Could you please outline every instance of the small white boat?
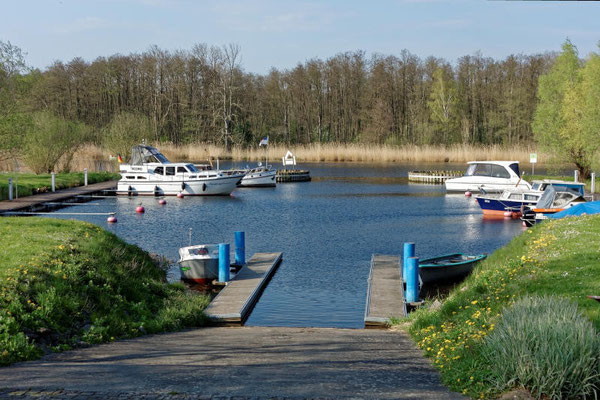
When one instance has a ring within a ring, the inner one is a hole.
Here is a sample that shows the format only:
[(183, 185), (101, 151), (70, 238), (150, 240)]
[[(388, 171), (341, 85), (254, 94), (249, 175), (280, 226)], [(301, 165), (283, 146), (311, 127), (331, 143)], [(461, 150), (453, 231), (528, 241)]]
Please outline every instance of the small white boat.
[(230, 195), (244, 175), (242, 173), (226, 174), (218, 170), (206, 169), (200, 170), (190, 163), (172, 163), (154, 147), (143, 145), (133, 147), (131, 160), (129, 164), (121, 164), (120, 169), (121, 178), (117, 186), (117, 195), (176, 195), (180, 194), (187, 195)]
[(504, 190), (517, 188), (521, 190), (531, 190), (531, 185), (526, 181), (521, 179), (518, 161), (471, 161), (467, 170), (464, 176), (447, 180), (444, 182), (447, 191), (455, 191), (464, 192), (468, 191), (475, 192), (503, 192)]
[(260, 162), (257, 167), (252, 169), (247, 170), (246, 173), (238, 185), (238, 186), (243, 187), (276, 187), (276, 173), (278, 172), (269, 165), (263, 166)]
[(182, 280), (195, 282), (202, 284), (208, 284), (218, 278), (219, 258), (219, 250), (217, 244), (206, 244), (204, 245), (198, 245), (183, 247), (179, 249), (180, 258), (178, 262), (180, 266)]

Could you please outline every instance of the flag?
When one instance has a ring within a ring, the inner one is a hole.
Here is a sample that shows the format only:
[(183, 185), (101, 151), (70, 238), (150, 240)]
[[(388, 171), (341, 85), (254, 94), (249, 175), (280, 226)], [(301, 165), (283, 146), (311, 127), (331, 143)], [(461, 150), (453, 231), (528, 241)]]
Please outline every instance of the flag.
[(267, 146), (268, 144), (268, 137), (269, 136), (265, 137), (260, 141), (259, 146), (264, 146), (262, 145)]
[(121, 163), (123, 162), (122, 158), (120, 154), (118, 154), (117, 157), (118, 162)]

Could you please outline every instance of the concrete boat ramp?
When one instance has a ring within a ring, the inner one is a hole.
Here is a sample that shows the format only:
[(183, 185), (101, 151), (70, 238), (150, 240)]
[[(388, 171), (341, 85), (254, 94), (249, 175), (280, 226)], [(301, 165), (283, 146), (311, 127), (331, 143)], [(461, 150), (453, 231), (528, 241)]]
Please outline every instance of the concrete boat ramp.
[(22, 363), (0, 369), (0, 398), (17, 399), (140, 399), (287, 399), (324, 398), (383, 399), (453, 399), (462, 397), (447, 390), (441, 383), (437, 373), (408, 336), (400, 331), (354, 329), (242, 327), (213, 327), (159, 335), (148, 336), (49, 355), (40, 360)]

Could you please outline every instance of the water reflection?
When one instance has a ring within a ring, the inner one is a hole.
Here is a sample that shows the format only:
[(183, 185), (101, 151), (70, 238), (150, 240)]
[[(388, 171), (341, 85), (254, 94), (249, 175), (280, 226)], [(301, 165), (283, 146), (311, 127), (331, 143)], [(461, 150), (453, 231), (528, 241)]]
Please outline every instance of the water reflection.
[[(153, 198), (113, 198), (94, 201), (93, 212), (117, 211), (119, 223), (108, 226), (102, 216), (85, 216), (80, 218), (108, 228), (128, 242), (175, 260), (179, 247), (188, 245), (191, 227), (193, 243), (233, 242), (233, 232), (240, 229), (246, 232), (246, 253), (282, 251), (284, 260), (247, 322), (248, 325), (287, 326), (316, 326), (362, 328), (369, 264), (372, 253), (400, 254), (405, 241), (415, 242), (418, 257), (428, 257), (452, 252), (489, 253), (506, 243), (523, 228), (517, 221), (484, 221), (476, 201), (463, 195), (446, 195), (442, 185), (408, 184), (406, 177), (410, 166), (388, 165), (324, 164), (310, 166), (311, 173), (316, 179), (311, 183), (281, 184), (276, 188), (258, 189), (237, 189), (232, 197), (167, 198), (167, 204), (162, 206)], [(146, 207), (146, 213), (140, 216), (134, 210), (139, 203)], [(86, 206), (79, 206), (76, 211), (83, 212)]]

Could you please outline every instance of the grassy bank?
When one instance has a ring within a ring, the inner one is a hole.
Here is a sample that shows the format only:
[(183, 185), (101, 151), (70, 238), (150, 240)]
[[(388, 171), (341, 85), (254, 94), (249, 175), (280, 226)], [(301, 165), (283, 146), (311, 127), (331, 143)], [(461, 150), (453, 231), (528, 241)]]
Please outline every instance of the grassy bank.
[[(23, 197), (45, 192), (51, 191), (51, 174), (16, 173), (0, 173), (0, 200), (4, 200), (8, 199), (8, 179), (13, 178), (13, 195), (15, 197), (18, 183), (18, 197)], [(55, 177), (55, 185), (57, 190), (84, 185), (84, 172), (78, 173), (58, 173)], [(120, 175), (116, 173), (104, 172), (88, 172), (88, 185), (113, 179), (119, 179)]]
[[(550, 351), (551, 355), (543, 374), (534, 371), (532, 360), (547, 361), (530, 348), (529, 361), (517, 360), (505, 365), (495, 360), (490, 351), (501, 335), (510, 336), (511, 328), (507, 310), (525, 296), (534, 296), (542, 306), (551, 308), (564, 300), (576, 306), (593, 331), (592, 340), (600, 329), (600, 304), (586, 297), (588, 295), (600, 295), (600, 216), (586, 216), (546, 222), (524, 232), (483, 262), (465, 282), (455, 289), (437, 310), (420, 309), (411, 316), (410, 333), (441, 373), (444, 382), (453, 390), (475, 397), (492, 397), (511, 387), (524, 387), (538, 395), (555, 398), (556, 394), (550, 386), (560, 379), (562, 372), (553, 375), (552, 365), (557, 365), (573, 350), (566, 344), (575, 331), (570, 321), (565, 334)], [(523, 326), (543, 327), (548, 337), (556, 336), (558, 321), (552, 318), (546, 323), (533, 322), (539, 312), (521, 312)], [(511, 382), (502, 384), (498, 381), (501, 368), (510, 369), (514, 375)], [(529, 337), (520, 342), (514, 338), (507, 346), (533, 346), (534, 338)], [(598, 351), (590, 368), (581, 368), (593, 374), (598, 373)], [(517, 375), (520, 369), (526, 371), (526, 379)], [(568, 394), (560, 392), (558, 398), (569, 398)], [(565, 312), (564, 307), (558, 306), (558, 315)], [(540, 384), (535, 378), (546, 379), (546, 384)], [(505, 346), (497, 354), (509, 352)], [(600, 384), (597, 374), (592, 383)], [(496, 334), (501, 326), (502, 334)], [(555, 298), (540, 298), (550, 295)]]
[(2, 242), (0, 249), (0, 366), (22, 360), (33, 359), (50, 350), (57, 350), (137, 336), (147, 333), (161, 332), (202, 325), (206, 322), (202, 313), (209, 300), (206, 296), (191, 294), (185, 291), (182, 285), (167, 285), (164, 281), (164, 272), (157, 267), (147, 253), (135, 246), (126, 244), (114, 235), (94, 225), (84, 222), (37, 218), (0, 217), (0, 235)]

